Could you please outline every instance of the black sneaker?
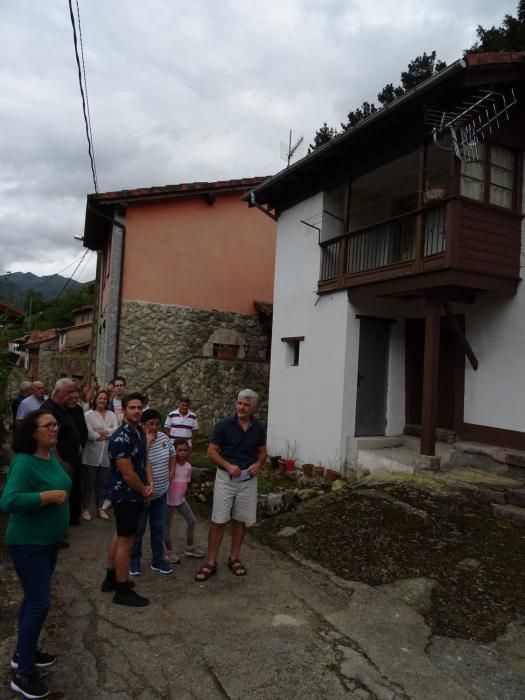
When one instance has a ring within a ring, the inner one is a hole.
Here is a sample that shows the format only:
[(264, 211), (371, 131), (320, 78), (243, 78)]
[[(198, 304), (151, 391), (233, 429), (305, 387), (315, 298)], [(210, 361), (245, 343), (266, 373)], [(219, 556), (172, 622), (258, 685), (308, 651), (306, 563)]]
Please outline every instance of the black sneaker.
[(35, 699), (47, 697), (49, 694), (49, 690), (46, 684), (41, 679), (36, 669), (28, 676), (20, 676), (14, 672), (10, 685), (11, 689), (16, 692), (21, 694), (24, 698)]
[[(47, 653), (37, 649), (34, 659), (34, 663), (36, 667), (40, 668), (44, 668), (52, 665), (56, 662), (57, 658), (55, 655)], [(18, 654), (16, 651), (11, 661), (11, 668), (18, 669)]]
[[(117, 586), (116, 579), (111, 579), (105, 578), (101, 585), (101, 592), (111, 592), (115, 591)], [(128, 581), (129, 588), (133, 589), (135, 586), (135, 582), (131, 581)]]
[(149, 605), (149, 599), (136, 593), (133, 589), (129, 588), (124, 592), (116, 591), (113, 598), (113, 602), (117, 604), (125, 605), (135, 607), (143, 607)]

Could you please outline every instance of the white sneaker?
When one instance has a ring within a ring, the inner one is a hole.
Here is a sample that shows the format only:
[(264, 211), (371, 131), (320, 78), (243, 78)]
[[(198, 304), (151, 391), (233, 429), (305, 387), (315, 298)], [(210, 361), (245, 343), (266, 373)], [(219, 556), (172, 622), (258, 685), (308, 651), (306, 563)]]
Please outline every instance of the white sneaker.
[(107, 499), (106, 499), (103, 501), (102, 508), (103, 510), (107, 510), (112, 507), (111, 500)]
[(167, 558), (170, 563), (176, 563), (174, 564), (180, 563), (180, 558), (176, 553), (167, 551)]
[(185, 550), (185, 556), (190, 557), (197, 558), (201, 558), (205, 556), (205, 552), (195, 545), (191, 545), (193, 546), (187, 546)]
[(86, 521), (91, 521), (92, 517), (89, 511), (88, 510), (84, 510), (81, 514), (81, 518)]

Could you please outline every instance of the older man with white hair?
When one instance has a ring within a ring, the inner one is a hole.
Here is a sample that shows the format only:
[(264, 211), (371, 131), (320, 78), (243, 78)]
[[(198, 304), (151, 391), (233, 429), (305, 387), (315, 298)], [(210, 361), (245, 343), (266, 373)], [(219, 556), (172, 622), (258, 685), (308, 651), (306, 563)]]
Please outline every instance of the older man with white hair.
[(51, 397), (44, 402), (40, 408), (50, 410), (59, 424), (59, 430), (56, 448), (59, 459), (72, 479), (72, 488), (70, 494), (70, 525), (79, 525), (81, 509), (81, 464), (82, 442), (79, 430), (71, 409), (76, 405), (78, 397), (78, 390), (74, 381), (70, 378), (61, 378), (56, 383)]
[(249, 389), (243, 389), (238, 395), (235, 414), (217, 423), (213, 432), (207, 453), (208, 458), (217, 465), (217, 471), (214, 490), (213, 508), (209, 532), (207, 561), (196, 573), (194, 579), (199, 582), (205, 581), (217, 572), (217, 557), (222, 541), (226, 523), (231, 522), (231, 548), (228, 566), (235, 576), (244, 576), (248, 572), (239, 559), (241, 546), (246, 532), (246, 527), (255, 523), (257, 504), (257, 476), (266, 459), (266, 437), (263, 425), (253, 417), (258, 401), (257, 393)]

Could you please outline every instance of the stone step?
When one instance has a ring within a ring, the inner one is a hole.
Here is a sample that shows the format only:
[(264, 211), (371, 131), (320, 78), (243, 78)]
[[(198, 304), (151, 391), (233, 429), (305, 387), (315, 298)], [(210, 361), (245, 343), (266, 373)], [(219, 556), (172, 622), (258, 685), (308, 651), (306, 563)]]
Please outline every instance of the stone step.
[(450, 459), (450, 464), (457, 467), (472, 467), (496, 474), (500, 474), (519, 479), (525, 479), (525, 451), (499, 447), (480, 443), (461, 441), (455, 444)]
[(513, 505), (493, 505), (492, 509), (495, 517), (501, 519), (511, 522), (520, 527), (525, 527), (525, 508)]

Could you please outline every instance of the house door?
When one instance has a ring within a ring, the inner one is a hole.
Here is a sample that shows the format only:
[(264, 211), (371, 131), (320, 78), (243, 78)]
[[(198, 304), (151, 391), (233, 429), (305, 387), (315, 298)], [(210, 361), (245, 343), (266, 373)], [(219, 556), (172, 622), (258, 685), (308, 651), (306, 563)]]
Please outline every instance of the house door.
[(390, 322), (382, 319), (366, 318), (360, 318), (360, 330), (357, 389), (355, 436), (364, 436), (384, 435), (386, 423), (386, 403)]
[[(465, 360), (464, 353), (447, 319), (444, 316), (441, 320), (440, 340), (438, 399), (437, 427), (459, 431), (463, 418), (464, 376)], [(425, 319), (407, 319), (405, 323), (405, 395), (406, 425), (417, 426), (421, 424), (424, 345)], [(455, 317), (464, 330), (465, 325), (463, 316)]]

